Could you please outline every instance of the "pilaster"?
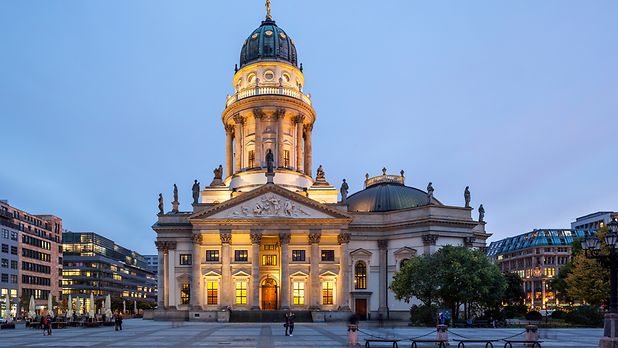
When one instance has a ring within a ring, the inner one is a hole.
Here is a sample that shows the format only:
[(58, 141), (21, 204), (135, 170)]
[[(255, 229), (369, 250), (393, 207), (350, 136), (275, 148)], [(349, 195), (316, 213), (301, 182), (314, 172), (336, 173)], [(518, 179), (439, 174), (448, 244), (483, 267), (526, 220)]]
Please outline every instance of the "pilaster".
[(311, 230), (308, 236), (308, 240), (311, 246), (310, 271), (310, 281), (311, 285), (310, 294), (310, 304), (309, 309), (320, 309), (320, 305), (319, 296), (321, 288), (320, 286), (319, 271), (320, 257), (319, 248), (319, 244), (321, 237), (321, 230)]
[(338, 288), (339, 310), (343, 310), (347, 311), (350, 310), (350, 276), (352, 272), (349, 263), (349, 250), (348, 250), (351, 234), (347, 231), (341, 231), (338, 236), (338, 242), (340, 245), (340, 270), (339, 274), (340, 284)]
[(289, 309), (290, 302), (289, 300), (290, 296), (289, 281), (289, 244), (291, 239), (291, 235), (289, 231), (282, 231), (279, 235), (280, 242), (281, 248), (281, 273), (280, 296), (280, 309)]
[(379, 308), (378, 310), (383, 316), (385, 318), (388, 311), (387, 300), (388, 285), (387, 280), (387, 256), (388, 240), (378, 240), (377, 242), (379, 250)]
[(260, 289), (259, 284), (259, 251), (262, 234), (262, 230), (251, 230), (250, 234), (250, 238), (252, 243), (252, 279), (251, 290), (252, 296), (251, 309), (256, 310), (260, 310), (259, 297), (259, 293)]
[(202, 295), (203, 293), (202, 288), (201, 265), (201, 255), (202, 235), (198, 233), (192, 235), (193, 248), (192, 257), (192, 276), (191, 283), (190, 304), (193, 309), (202, 310)]

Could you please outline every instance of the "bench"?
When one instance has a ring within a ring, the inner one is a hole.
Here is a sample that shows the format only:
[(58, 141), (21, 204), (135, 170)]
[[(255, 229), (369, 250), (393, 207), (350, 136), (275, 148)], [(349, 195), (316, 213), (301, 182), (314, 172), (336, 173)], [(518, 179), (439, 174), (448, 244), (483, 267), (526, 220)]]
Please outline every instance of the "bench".
[(62, 329), (66, 328), (66, 323), (64, 322), (52, 322), (51, 325), (52, 325), (52, 329)]
[(15, 323), (5, 323), (0, 325), (0, 329), (15, 329)]
[(487, 327), (491, 326), (489, 320), (474, 320), (472, 324), (473, 327)]
[(96, 328), (100, 327), (100, 324), (97, 322), (85, 322), (83, 326), (85, 328)]
[(370, 342), (379, 343), (392, 343), (392, 347), (394, 348), (398, 348), (398, 342), (401, 340), (395, 339), (365, 339), (365, 347), (368, 348), (370, 347)]
[(438, 348), (446, 348), (446, 346), (448, 343), (448, 341), (446, 340), (438, 340), (422, 339), (418, 339), (416, 340), (412, 340), (411, 348), (417, 348), (417, 343), (436, 343), (438, 344)]
[(466, 320), (457, 319), (452, 321), (452, 326), (455, 327), (467, 327), (468, 325), (468, 324)]
[(493, 342), (497, 342), (500, 340), (485, 340), (477, 339), (479, 340), (469, 339), (464, 339), (462, 340), (454, 339), (454, 341), (459, 342), (458, 346), (456, 347), (461, 348), (465, 348), (465, 343), (485, 343), (485, 348), (493, 348)]
[(502, 340), (506, 342), (504, 346), (504, 348), (513, 348), (512, 343), (518, 344), (518, 343), (526, 345), (533, 345), (530, 347), (535, 348), (541, 348), (541, 343), (544, 341), (535, 341), (517, 340)]

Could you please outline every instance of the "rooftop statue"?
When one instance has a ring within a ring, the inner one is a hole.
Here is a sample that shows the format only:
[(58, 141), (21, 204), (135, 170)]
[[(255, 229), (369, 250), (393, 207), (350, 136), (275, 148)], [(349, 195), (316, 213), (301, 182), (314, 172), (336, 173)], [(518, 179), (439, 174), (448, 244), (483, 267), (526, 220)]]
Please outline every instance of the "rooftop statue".
[(174, 201), (171, 203), (173, 204), (172, 211), (174, 213), (178, 213), (179, 211), (178, 207), (179, 203), (178, 198), (178, 189), (176, 184), (174, 184), (173, 187), (173, 193)]
[(432, 185), (432, 181), (431, 183), (430, 181), (427, 187), (427, 197), (429, 198), (429, 202), (430, 204), (433, 198), (434, 189)]
[(272, 149), (268, 149), (266, 154), (267, 172), (268, 173), (273, 173), (274, 171), (274, 156), (271, 150)]
[(192, 187), (192, 190), (193, 204), (198, 204), (200, 188), (200, 184), (196, 178)]
[(466, 186), (464, 193), (465, 205), (466, 208), (468, 208), (470, 207), (471, 195), (469, 190), (469, 186)]
[(221, 164), (220, 164), (218, 168), (215, 168), (213, 172), (214, 174), (214, 179), (217, 180), (221, 180), (223, 175), (223, 168)]
[(346, 179), (343, 179), (343, 182), (340, 189), (341, 197), (341, 202), (346, 204), (349, 187), (349, 186), (346, 181)]
[(325, 173), (322, 166), (323, 165), (319, 165), (319, 166), (316, 172), (316, 180), (325, 179)]
[(164, 214), (164, 204), (162, 194), (161, 192), (159, 195), (158, 201), (158, 205), (159, 213), (160, 215)]
[(479, 213), (479, 222), (484, 222), (485, 210), (483, 206), (483, 204), (482, 203), (479, 207), (478, 211)]

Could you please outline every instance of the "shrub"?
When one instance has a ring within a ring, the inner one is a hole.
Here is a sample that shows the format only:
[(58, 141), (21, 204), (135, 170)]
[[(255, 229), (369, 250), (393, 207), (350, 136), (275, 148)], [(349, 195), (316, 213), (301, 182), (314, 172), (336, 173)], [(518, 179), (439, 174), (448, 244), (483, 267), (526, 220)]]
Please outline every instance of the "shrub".
[(591, 306), (585, 305), (587, 306), (581, 306), (576, 308), (572, 311), (568, 313), (565, 313), (564, 317), (566, 322), (572, 324), (577, 325), (599, 327), (603, 325), (603, 315), (597, 307)]
[(551, 315), (552, 318), (555, 319), (563, 319), (565, 316), (566, 314), (567, 313), (561, 310), (555, 310)]
[(519, 305), (509, 306), (505, 306), (502, 311), (502, 315), (501, 316), (505, 319), (519, 318), (523, 318), (527, 312), (527, 310), (526, 306), (522, 304), (517, 304)]
[(526, 314), (526, 320), (535, 321), (539, 321), (543, 319), (543, 316), (537, 311), (531, 311)]
[(437, 316), (438, 308), (434, 306), (419, 305), (413, 305), (410, 309), (410, 324), (414, 326), (428, 326), (432, 327), (436, 325), (437, 321)]

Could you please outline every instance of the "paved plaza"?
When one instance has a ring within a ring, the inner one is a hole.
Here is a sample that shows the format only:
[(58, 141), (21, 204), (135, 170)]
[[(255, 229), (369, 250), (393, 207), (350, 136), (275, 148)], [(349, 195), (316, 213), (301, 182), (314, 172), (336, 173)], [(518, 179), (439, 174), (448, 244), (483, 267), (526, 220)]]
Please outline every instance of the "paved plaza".
[[(285, 337), (283, 324), (237, 323), (205, 323), (185, 322), (174, 325), (170, 322), (135, 320), (125, 320), (124, 331), (115, 332), (113, 327), (97, 328), (68, 328), (54, 331), (52, 336), (44, 336), (41, 330), (26, 329), (23, 324), (14, 330), (0, 330), (0, 347), (183, 347), (321, 347), (346, 347), (346, 326), (342, 323), (300, 323), (296, 325), (293, 337)], [(542, 329), (540, 333), (543, 341), (543, 347), (598, 347), (598, 341), (602, 334), (602, 329)], [(522, 329), (462, 329), (451, 329), (451, 347), (456, 347), (456, 334), (471, 338), (501, 338), (513, 335), (523, 331)], [(433, 331), (429, 328), (388, 328), (380, 329), (366, 323), (361, 323), (361, 331), (381, 337), (415, 337)], [(399, 347), (410, 347), (410, 341), (402, 341)], [(362, 343), (367, 335), (362, 332), (358, 337)], [(498, 343), (494, 347), (503, 347), (503, 343)], [(485, 345), (473, 345), (470, 347), (481, 347)], [(435, 333), (426, 337), (435, 337)]]

